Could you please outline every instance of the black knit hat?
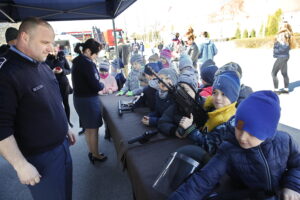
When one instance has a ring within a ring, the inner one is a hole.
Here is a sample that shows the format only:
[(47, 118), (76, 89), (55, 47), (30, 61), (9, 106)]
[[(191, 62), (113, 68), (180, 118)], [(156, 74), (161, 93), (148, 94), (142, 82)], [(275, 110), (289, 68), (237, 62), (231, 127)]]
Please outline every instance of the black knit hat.
[(7, 27), (5, 34), (6, 41), (8, 44), (8, 42), (16, 39), (18, 35), (18, 31), (17, 29), (13, 27), (9, 27), (8, 29)]

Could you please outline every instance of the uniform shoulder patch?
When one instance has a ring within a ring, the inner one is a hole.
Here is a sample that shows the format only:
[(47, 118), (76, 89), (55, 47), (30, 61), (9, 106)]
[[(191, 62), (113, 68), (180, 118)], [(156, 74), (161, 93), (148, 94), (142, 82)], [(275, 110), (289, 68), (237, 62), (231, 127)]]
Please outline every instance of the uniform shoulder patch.
[(0, 69), (1, 69), (3, 65), (7, 60), (5, 57), (0, 57)]

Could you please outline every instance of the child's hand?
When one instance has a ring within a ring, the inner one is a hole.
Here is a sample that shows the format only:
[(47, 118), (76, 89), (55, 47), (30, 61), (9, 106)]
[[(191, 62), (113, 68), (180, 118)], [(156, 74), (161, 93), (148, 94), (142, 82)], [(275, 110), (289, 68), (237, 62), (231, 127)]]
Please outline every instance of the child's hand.
[(190, 117), (191, 118), (183, 117), (181, 119), (179, 125), (180, 126), (185, 129), (189, 128), (192, 124), (193, 122), (193, 116), (191, 112)]
[(108, 91), (108, 94), (112, 94), (113, 92), (110, 88)]
[(133, 92), (132, 91), (128, 91), (126, 94), (126, 96), (133, 96)]
[(124, 95), (124, 92), (123, 91), (119, 91), (116, 95), (116, 96), (120, 96)]
[(143, 124), (147, 126), (149, 126), (149, 117), (148, 116), (144, 116), (141, 121), (142, 121)]
[(100, 95), (104, 95), (103, 91), (99, 91), (98, 94)]
[(299, 200), (300, 198), (300, 194), (297, 192), (293, 190), (286, 188), (284, 188), (282, 192), (282, 194), (283, 200)]

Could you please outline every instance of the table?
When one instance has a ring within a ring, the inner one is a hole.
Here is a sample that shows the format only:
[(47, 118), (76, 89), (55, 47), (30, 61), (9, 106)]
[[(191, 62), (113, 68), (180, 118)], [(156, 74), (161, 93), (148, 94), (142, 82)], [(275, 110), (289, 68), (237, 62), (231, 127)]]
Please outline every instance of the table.
[(132, 144), (128, 144), (129, 139), (142, 135), (145, 131), (151, 129), (140, 122), (143, 116), (150, 112), (148, 108), (138, 108), (134, 110), (134, 112), (125, 113), (120, 117), (118, 113), (118, 101), (123, 100), (127, 101), (133, 98), (123, 96), (117, 97), (113, 95), (108, 95), (106, 96), (100, 96), (100, 100), (102, 105), (103, 118), (107, 128), (113, 140), (118, 158), (122, 163), (123, 167), (127, 169), (130, 180), (132, 184), (134, 195), (136, 199), (141, 200), (165, 199), (167, 198), (152, 188), (152, 185), (162, 169), (170, 154), (183, 145), (191, 144), (190, 140), (181, 140), (177, 138), (164, 136), (160, 134), (155, 135), (145, 144), (136, 143)]

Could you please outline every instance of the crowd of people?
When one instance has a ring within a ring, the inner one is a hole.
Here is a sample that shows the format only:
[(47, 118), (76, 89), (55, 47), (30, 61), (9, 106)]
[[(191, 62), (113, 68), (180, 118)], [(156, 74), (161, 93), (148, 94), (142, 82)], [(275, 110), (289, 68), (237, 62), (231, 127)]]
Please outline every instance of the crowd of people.
[[(73, 126), (70, 120), (69, 94), (73, 94), (73, 103), (86, 139), (88, 151), (87, 159), (93, 164), (107, 160), (107, 156), (100, 151), (98, 134), (99, 128), (103, 125), (99, 95), (130, 96), (139, 96), (134, 107), (148, 107), (151, 111), (141, 119), (141, 123), (147, 126), (156, 128), (167, 137), (190, 140), (193, 144), (181, 147), (175, 152), (189, 157), (200, 164), (194, 172), (174, 171), (185, 179), (168, 195), (170, 199), (255, 199), (269, 199), (300, 200), (300, 148), (288, 133), (276, 130), (280, 117), (280, 108), (277, 72), (281, 70), (285, 80), (285, 87), (281, 92), (288, 92), (287, 62), (289, 57), (289, 50), (293, 48), (291, 27), (285, 21), (280, 29), (274, 45), (274, 55), (277, 59), (272, 72), (275, 91), (252, 91), (251, 87), (241, 84), (242, 68), (238, 63), (232, 62), (218, 67), (213, 60), (218, 51), (215, 45), (209, 38), (208, 32), (202, 32), (203, 39), (200, 45), (196, 44), (194, 31), (191, 27), (184, 36), (186, 40), (181, 40), (178, 32), (170, 44), (162, 45), (160, 51), (145, 59), (143, 45), (135, 40), (130, 48), (120, 41), (119, 56), (112, 61), (104, 59), (99, 63), (94, 62), (103, 46), (93, 39), (77, 44), (74, 50), (78, 55), (72, 62), (71, 68), (59, 47), (53, 47), (54, 31), (50, 24), (39, 18), (31, 17), (23, 21), (18, 29), (8, 29), (6, 37), (8, 45), (1, 47), (0, 82), (0, 153), (13, 167), (16, 171), (21, 183), (28, 185), (34, 199), (72, 199), (72, 160), (68, 146), (75, 144), (76, 139), (69, 127)], [(214, 192), (215, 187), (226, 173), (231, 178), (233, 191), (222, 193)], [(195, 102), (198, 107), (187, 114), (187, 110), (175, 97), (171, 89), (183, 94), (185, 100)], [(66, 76), (71, 73), (73, 89)]]

